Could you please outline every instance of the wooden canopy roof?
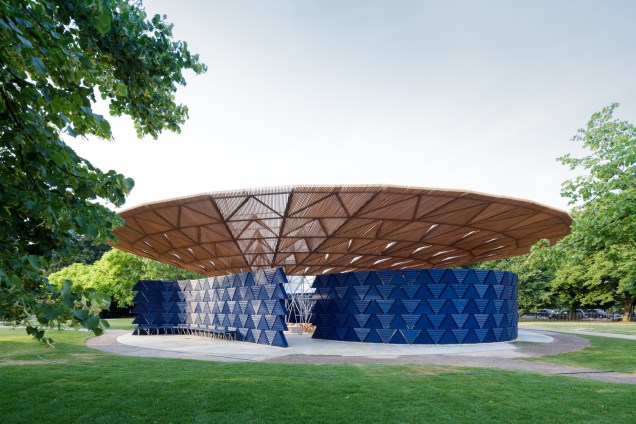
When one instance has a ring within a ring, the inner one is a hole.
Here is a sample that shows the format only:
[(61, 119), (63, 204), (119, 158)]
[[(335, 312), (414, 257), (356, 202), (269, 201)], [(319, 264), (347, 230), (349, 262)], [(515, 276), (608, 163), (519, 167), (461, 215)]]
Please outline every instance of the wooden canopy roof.
[(205, 194), (142, 205), (120, 212), (127, 224), (114, 232), (120, 240), (113, 247), (210, 276), (242, 272), (265, 268), (283, 267), (288, 275), (313, 275), (364, 270), (453, 267), (528, 253), (531, 245), (544, 237), (556, 242), (570, 232), (571, 217), (565, 212), (532, 202), (470, 192), (381, 185), (377, 186), (299, 186), (240, 190)]

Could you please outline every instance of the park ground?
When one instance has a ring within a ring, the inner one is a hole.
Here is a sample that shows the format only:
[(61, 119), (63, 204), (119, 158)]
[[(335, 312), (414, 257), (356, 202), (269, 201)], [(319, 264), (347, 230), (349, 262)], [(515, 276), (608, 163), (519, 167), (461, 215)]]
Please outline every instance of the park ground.
[[(35, 342), (20, 329), (0, 329), (0, 422), (19, 423), (125, 422), (129, 423), (234, 422), (246, 423), (313, 422), (318, 423), (479, 422), (620, 423), (634, 423), (633, 401), (636, 395), (636, 385), (602, 382), (565, 376), (479, 368), (431, 365), (317, 365), (278, 363), (233, 363), (120, 356), (87, 348), (83, 342), (92, 335), (85, 332), (67, 331), (53, 334), (57, 344), (52, 348)], [(528, 359), (593, 369), (636, 374), (636, 340), (584, 335), (592, 344), (579, 351)], [(636, 323), (551, 323), (550, 330), (632, 335), (636, 334)], [(112, 329), (132, 329), (131, 320), (111, 320)], [(521, 327), (530, 328), (540, 325), (523, 323)]]

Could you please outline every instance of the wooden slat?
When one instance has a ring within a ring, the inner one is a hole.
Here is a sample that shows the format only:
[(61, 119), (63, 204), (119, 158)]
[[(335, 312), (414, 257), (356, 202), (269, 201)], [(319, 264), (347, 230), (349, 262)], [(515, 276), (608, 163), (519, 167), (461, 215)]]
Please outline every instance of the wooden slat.
[(121, 212), (127, 224), (114, 232), (119, 239), (117, 248), (211, 276), (282, 266), (291, 275), (316, 275), (324, 273), (378, 269), (403, 269), (458, 266), (477, 262), (514, 256), (528, 252), (531, 245), (545, 237), (554, 242), (568, 234), (572, 218), (565, 212), (524, 200), (492, 196), (472, 192), (396, 186), (299, 186), (255, 189), (213, 193), (146, 204)]

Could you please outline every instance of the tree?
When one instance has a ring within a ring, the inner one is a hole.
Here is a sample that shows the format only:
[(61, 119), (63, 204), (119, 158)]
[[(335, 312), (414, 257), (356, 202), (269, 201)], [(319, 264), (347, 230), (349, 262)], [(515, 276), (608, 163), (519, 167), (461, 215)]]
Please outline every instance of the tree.
[(110, 246), (104, 243), (98, 243), (86, 237), (79, 237), (75, 240), (76, 248), (76, 253), (62, 257), (52, 258), (48, 261), (48, 265), (44, 269), (44, 273), (48, 274), (56, 272), (72, 264), (78, 263), (87, 265), (91, 265), (100, 259), (104, 254), (112, 249)]
[(139, 279), (158, 280), (174, 280), (197, 279), (204, 277), (199, 274), (152, 260), (143, 258), (120, 250), (113, 249), (103, 255), (101, 259), (90, 265), (76, 263), (48, 276), (50, 283), (60, 288), (64, 285), (65, 281), (72, 281), (76, 285), (84, 289), (91, 289), (105, 293), (111, 297), (119, 308), (133, 306), (133, 286)]
[(582, 143), (590, 154), (577, 159), (569, 154), (558, 159), (572, 170), (582, 170), (584, 174), (563, 184), (562, 195), (570, 199), (570, 204), (574, 205), (572, 233), (561, 242), (568, 250), (571, 257), (570, 263), (577, 268), (579, 272), (563, 271), (570, 276), (557, 280), (555, 287), (574, 278), (583, 279), (576, 284), (581, 284), (589, 291), (581, 301), (590, 302), (594, 299), (599, 302), (612, 298), (623, 305), (625, 320), (629, 320), (636, 300), (636, 268), (633, 263), (636, 256), (636, 128), (631, 123), (613, 118), (613, 112), (619, 105), (615, 103), (593, 115), (585, 128), (579, 130), (573, 141)]
[(141, 3), (122, 0), (3, 0), (0, 5), (0, 246), (0, 320), (27, 325), (27, 332), (45, 341), (44, 329), (64, 323), (80, 324), (99, 334), (104, 323), (99, 320), (98, 313), (110, 304), (108, 297), (91, 290), (83, 292), (66, 283), (60, 289), (48, 283), (42, 272), (49, 260), (73, 254), (76, 237), (84, 236), (101, 242), (114, 238), (112, 229), (122, 224), (121, 219), (104, 204), (121, 206), (133, 186), (133, 181), (113, 171), (104, 172), (76, 154), (62, 139), (62, 133), (75, 137), (95, 136), (106, 140), (112, 137), (109, 122), (91, 109), (98, 95), (109, 104), (111, 116), (127, 115), (132, 118), (139, 136), (148, 135), (156, 138), (165, 128), (177, 132), (187, 117), (187, 108), (173, 101), (177, 85), (185, 85), (183, 71), (205, 72), (206, 68), (188, 49), (186, 43), (172, 40), (172, 25), (159, 15), (148, 19)]

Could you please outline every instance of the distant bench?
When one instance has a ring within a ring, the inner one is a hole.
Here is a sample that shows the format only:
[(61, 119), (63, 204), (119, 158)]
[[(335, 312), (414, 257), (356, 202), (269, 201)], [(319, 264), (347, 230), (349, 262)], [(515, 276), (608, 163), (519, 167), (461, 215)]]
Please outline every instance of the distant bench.
[(139, 324), (132, 334), (137, 335), (148, 335), (173, 334), (192, 335), (230, 340), (236, 340), (236, 336), (237, 332), (236, 328), (230, 327), (208, 326), (203, 326), (184, 324), (179, 324), (175, 325), (171, 324), (164, 324), (160, 325), (154, 324)]

